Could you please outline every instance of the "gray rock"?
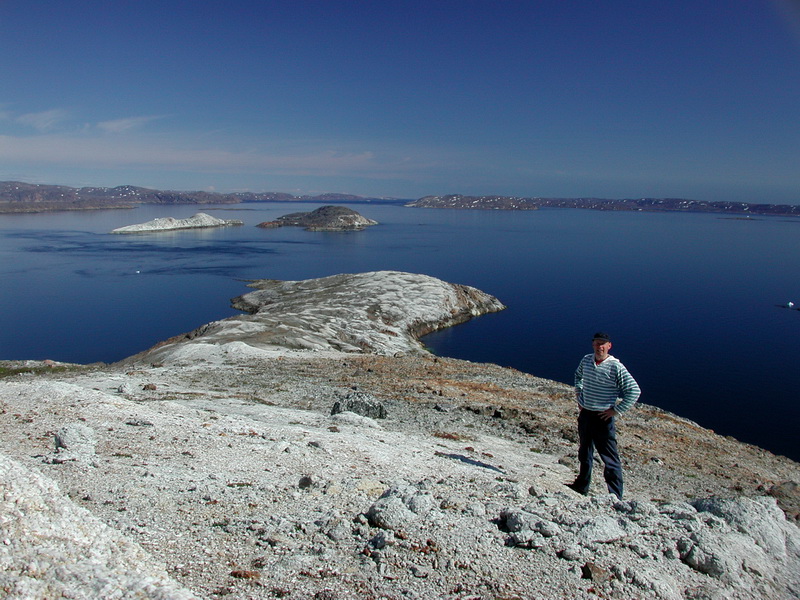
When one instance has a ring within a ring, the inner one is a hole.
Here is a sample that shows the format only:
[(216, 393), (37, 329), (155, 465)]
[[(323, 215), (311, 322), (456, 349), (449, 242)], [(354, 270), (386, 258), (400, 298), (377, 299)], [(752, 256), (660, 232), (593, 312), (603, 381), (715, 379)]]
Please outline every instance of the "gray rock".
[(706, 530), (681, 539), (678, 543), (681, 559), (688, 565), (696, 570), (729, 584), (739, 585), (743, 583), (743, 572), (754, 573), (758, 576), (771, 578), (773, 574), (773, 567), (766, 554), (750, 537), (734, 532), (717, 532)]
[(643, 590), (650, 593), (660, 600), (682, 600), (685, 598), (682, 587), (669, 575), (663, 569), (637, 565), (635, 568), (631, 567), (624, 570), (624, 576), (630, 583)]
[(659, 514), (659, 510), (653, 503), (641, 500), (633, 500), (629, 501), (621, 501), (614, 504), (614, 508), (619, 512), (627, 514), (628, 518), (635, 521), (648, 517), (652, 517)]
[(359, 415), (353, 412), (346, 411), (338, 413), (332, 416), (332, 420), (336, 423), (350, 425), (356, 427), (363, 427), (375, 429), (381, 429), (381, 427), (374, 419)]
[(55, 453), (52, 457), (52, 462), (57, 464), (69, 461), (85, 460), (89, 459), (95, 455), (95, 447), (97, 442), (95, 433), (93, 429), (83, 424), (75, 423), (66, 426), (58, 430), (54, 435)]
[(561, 534), (561, 529), (556, 523), (549, 521), (545, 521), (541, 520), (534, 523), (534, 530), (539, 533), (543, 536), (547, 538), (557, 536)]
[(386, 418), (387, 414), (385, 406), (372, 395), (362, 392), (350, 392), (343, 398), (335, 402), (331, 410), (331, 415), (335, 415), (343, 412), (352, 412), (356, 414), (374, 419), (382, 419)]
[(135, 388), (131, 384), (126, 382), (120, 385), (117, 389), (117, 393), (129, 395), (135, 393)]
[(768, 493), (776, 499), (780, 508), (784, 511), (788, 519), (797, 524), (800, 523), (800, 485), (794, 481), (785, 481), (772, 487)]
[(735, 529), (753, 538), (758, 545), (767, 552), (777, 558), (785, 558), (787, 553), (787, 535), (797, 537), (798, 533), (797, 528), (788, 524), (783, 513), (777, 506), (774, 500), (763, 498), (752, 499), (748, 498), (724, 499), (713, 498), (696, 500), (693, 504), (698, 511), (708, 512), (722, 518)]
[(406, 504), (410, 510), (417, 514), (422, 515), (426, 514), (436, 507), (436, 501), (430, 493), (418, 492), (405, 499)]
[(540, 548), (546, 545), (546, 539), (539, 533), (526, 528), (520, 531), (512, 532), (509, 537), (508, 543), (515, 546), (532, 549), (536, 548)]
[(376, 549), (382, 549), (394, 543), (394, 534), (390, 531), (380, 531), (369, 541), (370, 545)]
[(402, 527), (417, 516), (403, 503), (402, 499), (396, 496), (382, 497), (369, 508), (366, 514), (371, 525), (385, 529), (398, 529)]
[(689, 503), (681, 502), (676, 503), (664, 503), (659, 508), (659, 513), (667, 516), (675, 520), (694, 519), (697, 517), (697, 509)]
[(96, 444), (96, 438), (94, 430), (86, 425), (75, 423), (66, 426), (58, 430), (55, 435), (55, 451), (94, 452), (94, 448)]
[(584, 542), (596, 542), (609, 543), (623, 538), (629, 535), (630, 524), (626, 527), (626, 522), (620, 519), (616, 519), (605, 515), (600, 515), (589, 520), (583, 524), (578, 533), (578, 539)]
[(519, 509), (503, 509), (500, 514), (500, 521), (510, 533), (517, 532), (524, 530), (532, 530), (537, 517), (536, 515)]
[(581, 546), (576, 544), (570, 544), (565, 547), (558, 553), (559, 557), (565, 560), (570, 561), (578, 561), (582, 559), (584, 552)]
[(428, 513), (436, 508), (436, 501), (431, 494), (416, 487), (402, 484), (389, 487), (369, 509), (366, 514), (371, 524), (386, 529), (396, 529), (408, 522)]

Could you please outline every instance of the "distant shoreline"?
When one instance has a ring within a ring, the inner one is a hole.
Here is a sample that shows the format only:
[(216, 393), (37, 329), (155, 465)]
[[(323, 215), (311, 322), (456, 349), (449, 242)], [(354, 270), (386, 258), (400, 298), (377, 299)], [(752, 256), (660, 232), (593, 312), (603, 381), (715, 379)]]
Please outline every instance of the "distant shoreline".
[(522, 197), (493, 195), (471, 196), (456, 194), (423, 197), (415, 200), (383, 197), (364, 197), (347, 194), (329, 193), (312, 196), (298, 196), (281, 192), (241, 192), (229, 194), (199, 191), (163, 191), (131, 186), (120, 186), (113, 188), (92, 187), (74, 188), (65, 186), (32, 184), (0, 181), (0, 214), (23, 214), (62, 211), (119, 209), (129, 209), (141, 205), (226, 205), (279, 203), (317, 203), (400, 204), (413, 208), (433, 208), (483, 210), (537, 210), (541, 208), (569, 208), (614, 211), (717, 213), (744, 216), (800, 216), (800, 205), (739, 202), (717, 202), (676, 198), (642, 198), (630, 199)]
[(426, 208), (504, 210), (537, 210), (541, 208), (567, 208), (610, 211), (661, 212), (691, 212), (728, 214), (743, 217), (751, 215), (762, 216), (800, 216), (800, 205), (733, 202), (714, 202), (675, 198), (604, 199), (600, 198), (532, 198), (505, 196), (466, 196), (454, 194), (442, 196), (427, 196), (405, 205), (416, 208)]

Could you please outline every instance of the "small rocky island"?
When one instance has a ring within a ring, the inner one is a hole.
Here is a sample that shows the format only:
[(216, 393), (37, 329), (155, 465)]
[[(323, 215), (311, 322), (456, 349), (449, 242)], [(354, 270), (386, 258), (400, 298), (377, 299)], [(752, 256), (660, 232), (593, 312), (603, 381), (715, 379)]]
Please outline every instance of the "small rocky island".
[(114, 229), (110, 233), (117, 234), (124, 234), (145, 233), (176, 230), (191, 229), (211, 228), (233, 226), (240, 226), (244, 223), (239, 220), (226, 220), (217, 218), (204, 213), (197, 213), (192, 217), (184, 219), (177, 219), (172, 217), (158, 218), (148, 222), (126, 226)]
[(376, 221), (364, 217), (357, 212), (349, 208), (341, 206), (324, 206), (310, 212), (302, 212), (287, 214), (274, 221), (264, 222), (256, 226), (263, 228), (270, 228), (286, 226), (295, 226), (304, 227), (310, 231), (354, 231), (363, 230), (366, 226), (378, 225)]

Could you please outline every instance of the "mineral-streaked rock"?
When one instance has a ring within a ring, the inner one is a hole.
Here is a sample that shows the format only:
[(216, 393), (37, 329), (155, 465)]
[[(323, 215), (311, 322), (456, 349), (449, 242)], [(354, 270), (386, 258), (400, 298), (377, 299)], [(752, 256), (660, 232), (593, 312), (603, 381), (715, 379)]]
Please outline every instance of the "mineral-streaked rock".
[(249, 285), (258, 290), (232, 300), (233, 307), (251, 314), (213, 322), (185, 335), (176, 337), (136, 358), (166, 362), (178, 360), (189, 345), (245, 345), (263, 349), (324, 350), (373, 353), (385, 355), (425, 352), (419, 338), (427, 333), (463, 322), (480, 315), (502, 310), (506, 307), (496, 298), (469, 286), (448, 283), (429, 276), (391, 271), (381, 271), (357, 274), (341, 274), (323, 278), (301, 281), (258, 280)]
[(239, 220), (225, 220), (216, 218), (205, 213), (197, 213), (192, 217), (184, 219), (178, 219), (171, 217), (157, 218), (148, 222), (126, 226), (114, 229), (110, 232), (116, 234), (141, 233), (185, 229), (212, 228), (216, 227), (237, 226), (243, 225), (243, 222)]

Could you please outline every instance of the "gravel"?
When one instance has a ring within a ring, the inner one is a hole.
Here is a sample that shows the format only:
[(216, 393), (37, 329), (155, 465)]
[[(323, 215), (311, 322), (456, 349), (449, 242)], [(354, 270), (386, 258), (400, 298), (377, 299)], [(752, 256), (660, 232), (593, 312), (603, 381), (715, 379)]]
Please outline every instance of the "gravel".
[(488, 598), (799, 598), (800, 534), (796, 523), (798, 463), (714, 433), (679, 417), (642, 404), (626, 415), (619, 427), (626, 477), (626, 500), (619, 502), (597, 480), (587, 498), (563, 486), (574, 477), (576, 463), (575, 414), (570, 387), (501, 367), (422, 355), (394, 357), (327, 352), (251, 351), (243, 355), (194, 354), (191, 363), (156, 365), (140, 363), (18, 375), (0, 380), (0, 595), (10, 598)]

